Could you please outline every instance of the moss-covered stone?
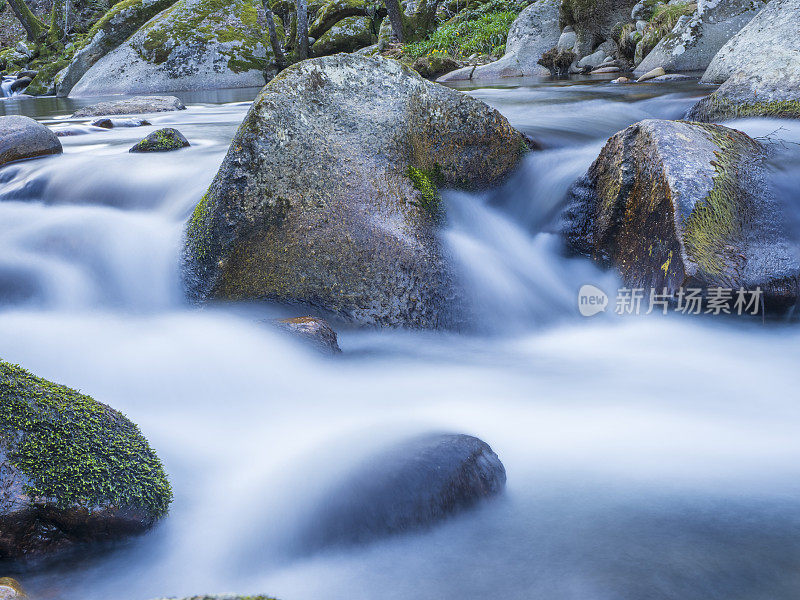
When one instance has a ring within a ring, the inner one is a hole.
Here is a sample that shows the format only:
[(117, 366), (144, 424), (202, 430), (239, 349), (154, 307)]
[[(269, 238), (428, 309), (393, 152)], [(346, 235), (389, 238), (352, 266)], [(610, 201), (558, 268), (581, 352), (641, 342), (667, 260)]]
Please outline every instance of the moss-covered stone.
[(314, 19), (309, 26), (309, 36), (313, 38), (318, 39), (326, 32), (337, 23), (348, 17), (362, 16), (363, 17), (373, 17), (380, 12), (379, 4), (365, 0), (328, 0), (318, 11)]
[(18, 366), (0, 361), (0, 531), (0, 560), (41, 555), (79, 543), (116, 537), (144, 530), (166, 514), (173, 494), (161, 464), (137, 427), (120, 413), (76, 391), (35, 376)]
[(766, 175), (764, 148), (745, 134), (721, 126), (696, 123), (647, 120), (626, 129), (610, 139), (588, 173), (571, 191), (572, 202), (566, 214), (566, 238), (573, 249), (617, 270), (627, 287), (662, 290), (672, 294), (686, 287), (763, 288), (768, 311), (781, 312), (797, 303), (800, 268), (797, 259), (798, 244), (784, 227), (778, 203), (763, 182)]
[(177, 130), (173, 128), (162, 128), (150, 134), (131, 148), (129, 151), (133, 153), (154, 152), (163, 152), (175, 150), (190, 146), (188, 140)]

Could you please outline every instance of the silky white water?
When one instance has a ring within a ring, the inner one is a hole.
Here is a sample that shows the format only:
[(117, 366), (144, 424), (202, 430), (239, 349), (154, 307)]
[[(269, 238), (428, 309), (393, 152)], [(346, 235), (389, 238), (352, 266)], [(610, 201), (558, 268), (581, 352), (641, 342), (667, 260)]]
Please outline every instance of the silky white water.
[[(504, 187), (479, 195), (448, 193), (444, 242), (454, 258), (474, 307), (476, 327), (468, 332), (359, 331), (339, 325), (342, 357), (326, 358), (258, 322), (292, 309), (263, 305), (191, 307), (181, 299), (179, 259), (183, 223), (213, 177), (254, 91), (186, 98), (190, 110), (154, 116), (151, 127), (114, 130), (62, 138), (65, 155), (0, 168), (0, 356), (45, 377), (77, 388), (126, 413), (143, 431), (166, 464), (176, 496), (170, 516), (146, 536), (38, 570), (12, 570), (38, 598), (139, 600), (210, 593), (267, 593), (286, 600), (467, 599), (683, 600), (796, 599), (800, 590), (800, 410), (797, 400), (798, 327), (732, 318), (722, 322), (673, 316), (618, 317), (606, 312), (586, 320), (576, 312), (576, 290), (586, 282), (613, 292), (617, 280), (583, 260), (564, 258), (553, 224), (570, 183), (587, 169), (610, 134), (641, 118), (678, 118), (704, 90), (691, 85), (619, 88), (598, 82), (560, 82), (473, 90), (544, 145)], [(440, 430), (471, 433), (491, 444), (509, 473), (505, 495), (433, 528), (363, 546), (307, 556), (293, 544), (332, 483), (353, 463), (383, 444), (409, 433)], [(800, 197), (800, 126), (774, 121), (746, 121), (735, 126), (776, 143), (774, 185), (788, 205), (788, 221), (797, 220)], [(165, 155), (129, 155), (131, 145), (160, 126), (176, 126), (193, 147)], [(57, 129), (75, 106), (54, 100), (10, 99), (0, 110), (36, 116)]]

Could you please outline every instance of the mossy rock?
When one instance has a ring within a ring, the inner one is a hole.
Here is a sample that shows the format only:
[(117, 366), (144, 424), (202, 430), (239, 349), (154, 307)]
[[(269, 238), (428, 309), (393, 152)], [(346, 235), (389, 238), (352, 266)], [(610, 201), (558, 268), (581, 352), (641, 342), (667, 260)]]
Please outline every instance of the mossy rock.
[(72, 389), (35, 376), (18, 366), (0, 361), (0, 532), (0, 561), (40, 557), (84, 543), (111, 540), (144, 531), (167, 513), (172, 493), (161, 463), (137, 427), (120, 413)]
[(63, 66), (67, 69), (58, 80), (56, 88), (57, 95), (66, 96), (85, 73), (101, 58), (130, 38), (139, 28), (156, 15), (174, 4), (176, 0), (123, 0), (113, 5), (92, 27), (86, 36), (78, 40), (73, 57), (69, 63)]
[(560, 19), (562, 27), (569, 26), (573, 27), (577, 37), (575, 50), (580, 58), (588, 55), (601, 43), (613, 37), (614, 29), (620, 21), (628, 21), (636, 0), (562, 0), (560, 6)]
[(177, 130), (173, 128), (162, 128), (150, 134), (131, 148), (129, 152), (134, 153), (157, 152), (162, 152), (171, 151), (190, 146), (188, 140)]
[(626, 287), (675, 293), (681, 288), (762, 288), (767, 312), (782, 313), (797, 303), (800, 277), (799, 246), (786, 229), (780, 204), (769, 190), (764, 147), (743, 133), (717, 125), (686, 122), (645, 120), (618, 133), (609, 140), (587, 174), (571, 191), (571, 202), (565, 216), (565, 235), (572, 249), (618, 271)]
[[(215, 179), (190, 218), (187, 229), (184, 273), (189, 296), (197, 301), (264, 299), (309, 304), (359, 324), (417, 327), (446, 327), (456, 319), (460, 296), (454, 292), (453, 275), (435, 236), (441, 217), (433, 186), (481, 189), (502, 182), (519, 163), (527, 146), (523, 135), (513, 129), (502, 115), (472, 97), (426, 81), (397, 61), (346, 53), (297, 63), (284, 71), (262, 90), (244, 120)], [(436, 174), (423, 181), (417, 174)]]
[(89, 69), (72, 89), (70, 96), (128, 93), (145, 93), (238, 87), (263, 86), (264, 74), (274, 68), (265, 29), (258, 23), (258, 0), (179, 0), (151, 19), (123, 44), (101, 58)]
[(368, 17), (353, 16), (345, 18), (334, 25), (313, 44), (311, 51), (314, 56), (323, 56), (339, 52), (351, 52), (369, 46), (378, 40), (374, 33), (372, 20)]

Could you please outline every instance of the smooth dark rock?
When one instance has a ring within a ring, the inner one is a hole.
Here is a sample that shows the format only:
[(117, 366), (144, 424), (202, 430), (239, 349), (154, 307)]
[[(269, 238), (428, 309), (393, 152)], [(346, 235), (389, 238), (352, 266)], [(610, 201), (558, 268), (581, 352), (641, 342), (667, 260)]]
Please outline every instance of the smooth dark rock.
[(128, 115), (164, 112), (182, 110), (186, 108), (178, 98), (173, 96), (136, 96), (122, 100), (98, 103), (80, 109), (73, 114), (72, 118), (99, 116)]
[(318, 349), (326, 353), (335, 354), (342, 352), (338, 344), (338, 337), (336, 333), (327, 321), (318, 317), (309, 316), (284, 319), (278, 319), (273, 322), (277, 327), (309, 343)]
[(310, 520), (309, 532), (303, 537), (309, 550), (335, 545), (362, 543), (386, 536), (425, 528), (500, 494), (505, 489), (506, 475), (504, 466), (488, 444), (473, 436), (458, 434), (427, 434), (400, 442), (367, 459), (327, 493), (322, 504)]
[(12, 115), (0, 117), (0, 166), (12, 161), (62, 153), (61, 143), (53, 132), (47, 127), (28, 117)]
[(26, 88), (31, 84), (32, 78), (28, 77), (20, 77), (11, 83), (10, 88), (9, 88), (11, 92), (17, 92)]
[(173, 128), (162, 128), (152, 133), (132, 147), (129, 151), (133, 153), (154, 152), (163, 152), (175, 150), (190, 146), (188, 140), (177, 130)]
[(131, 127), (148, 126), (152, 124), (145, 119), (131, 118), (117, 118), (101, 117), (90, 122), (90, 125), (106, 129)]

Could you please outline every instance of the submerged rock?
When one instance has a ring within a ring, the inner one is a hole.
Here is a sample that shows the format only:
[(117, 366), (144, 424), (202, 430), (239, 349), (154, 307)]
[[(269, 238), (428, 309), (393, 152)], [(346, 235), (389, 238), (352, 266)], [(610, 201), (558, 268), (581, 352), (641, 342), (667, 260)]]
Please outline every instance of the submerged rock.
[(0, 561), (37, 558), (84, 543), (112, 540), (145, 531), (166, 514), (172, 498), (171, 489), (159, 460), (135, 425), (118, 412), (78, 392), (35, 376), (17, 366), (0, 361)]
[(730, 38), (740, 31), (766, 4), (761, 0), (726, 0), (717, 2), (698, 2), (698, 8), (692, 16), (682, 18), (669, 34), (663, 37), (636, 68), (635, 74), (642, 74), (657, 67), (662, 67), (667, 71), (701, 71), (707, 68), (716, 54)]
[(0, 600), (23, 600), (27, 599), (27, 596), (19, 582), (12, 578), (2, 577), (0, 580)]
[(72, 118), (99, 116), (128, 115), (176, 111), (187, 109), (176, 96), (135, 96), (122, 100), (116, 101), (102, 102), (82, 108), (73, 113)]
[(310, 316), (285, 319), (278, 319), (272, 322), (279, 328), (290, 333), (295, 336), (309, 342), (314, 346), (327, 353), (336, 354), (341, 352), (338, 342), (338, 337), (336, 333), (327, 321), (318, 317)]
[(175, 4), (151, 19), (124, 43), (98, 60), (71, 89), (70, 96), (82, 96), (106, 94), (127, 94), (263, 86), (265, 72), (272, 61), (271, 53), (265, 45), (264, 32), (257, 22), (257, 0), (178, 0)]
[(764, 147), (743, 133), (717, 125), (671, 121), (645, 120), (618, 133), (609, 140), (587, 174), (571, 191), (571, 204), (566, 213), (566, 238), (572, 249), (618, 271), (626, 287), (675, 293), (680, 288), (743, 288), (751, 290), (759, 287), (764, 291), (766, 311), (779, 313), (797, 304), (800, 266), (797, 240), (788, 238), (781, 207), (768, 189)]
[(173, 128), (162, 128), (150, 134), (131, 148), (129, 152), (135, 153), (152, 152), (162, 152), (175, 150), (190, 146), (188, 140), (177, 130)]
[(47, 127), (28, 117), (14, 115), (0, 117), (0, 167), (8, 162), (62, 153), (62, 146), (56, 135)]
[(506, 54), (497, 61), (477, 67), (471, 66), (453, 71), (439, 78), (439, 82), (530, 76), (547, 76), (550, 72), (538, 62), (544, 54), (558, 44), (561, 33), (558, 9), (560, 0), (538, 0), (522, 11), (509, 29), (506, 45)]
[(116, 118), (103, 117), (92, 120), (89, 125), (106, 129), (148, 126), (152, 124), (145, 119), (133, 118)]
[(130, 0), (116, 4), (93, 25), (86, 38), (80, 45), (69, 64), (56, 79), (56, 95), (67, 96), (73, 87), (96, 62), (130, 38), (140, 27), (157, 14), (174, 4), (176, 0)]
[(755, 18), (721, 49), (702, 78), (704, 82), (726, 81), (713, 94), (697, 103), (687, 114), (688, 119), (710, 122), (746, 117), (800, 118), (800, 31), (797, 26), (800, 21), (800, 0), (772, 0)]
[(460, 434), (427, 434), (403, 441), (365, 460), (324, 496), (324, 501), (310, 520), (311, 526), (307, 534), (301, 536), (309, 550), (335, 545), (363, 543), (388, 535), (412, 531), (429, 526), (476, 505), (482, 501), (500, 494), (505, 488), (506, 472), (502, 463), (490, 446), (476, 437)]
[(449, 267), (435, 236), (441, 212), (437, 184), (478, 190), (501, 182), (518, 164), (527, 148), (524, 136), (512, 128), (501, 114), (467, 95), (427, 81), (398, 62), (376, 57), (341, 54), (294, 64), (267, 85), (254, 102), (237, 133), (217, 175), (188, 222), (185, 252), (185, 279), (190, 297), (196, 300), (268, 299), (313, 305), (359, 324), (424, 327), (448, 325), (457, 303)]

